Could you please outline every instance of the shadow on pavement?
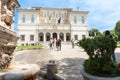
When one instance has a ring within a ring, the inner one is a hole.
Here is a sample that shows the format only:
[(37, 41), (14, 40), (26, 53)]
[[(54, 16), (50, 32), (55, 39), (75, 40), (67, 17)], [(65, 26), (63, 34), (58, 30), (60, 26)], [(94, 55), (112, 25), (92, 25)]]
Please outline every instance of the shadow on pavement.
[[(84, 61), (84, 59), (82, 58), (66, 58), (58, 61), (56, 61), (58, 70), (58, 75), (59, 75), (65, 78), (65, 80), (84, 80), (81, 74), (80, 73), (80, 68), (81, 68)], [(47, 62), (43, 62), (39, 64), (41, 64), (41, 70), (46, 71), (47, 66), (46, 68)]]
[[(65, 58), (65, 59), (58, 61), (59, 65), (58, 65), (58, 71), (59, 73), (57, 73), (64, 77), (66, 80), (83, 80), (83, 78), (82, 75), (80, 74), (80, 68), (81, 68), (84, 61), (84, 59), (81, 58)], [(59, 72), (60, 71), (60, 72)]]

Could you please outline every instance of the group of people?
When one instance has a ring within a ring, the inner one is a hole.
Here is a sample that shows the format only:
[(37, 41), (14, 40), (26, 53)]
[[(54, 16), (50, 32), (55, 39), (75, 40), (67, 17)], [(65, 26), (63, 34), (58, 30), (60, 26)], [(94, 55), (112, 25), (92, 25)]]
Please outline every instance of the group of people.
[(56, 48), (58, 52), (60, 49), (61, 51), (61, 39), (52, 39), (51, 37), (50, 43), (50, 47), (51, 49)]
[[(50, 41), (49, 45), (51, 49), (56, 48), (58, 52), (60, 49), (61, 51), (61, 39), (55, 39), (51, 38)], [(74, 40), (72, 38), (71, 43), (73, 49), (74, 47), (75, 43), (74, 45)]]

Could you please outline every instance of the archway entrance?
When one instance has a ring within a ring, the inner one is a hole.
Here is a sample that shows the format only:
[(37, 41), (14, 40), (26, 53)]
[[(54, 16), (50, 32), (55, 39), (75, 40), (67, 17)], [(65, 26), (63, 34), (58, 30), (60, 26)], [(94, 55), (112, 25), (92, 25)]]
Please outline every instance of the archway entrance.
[(46, 33), (46, 41), (50, 41), (50, 33)]
[(57, 40), (57, 33), (53, 33), (53, 39), (56, 38)]
[(70, 41), (70, 33), (66, 33), (66, 41)]
[(64, 41), (64, 34), (62, 33), (59, 34), (61, 40)]
[(43, 41), (44, 39), (44, 34), (43, 33), (39, 33), (39, 41)]

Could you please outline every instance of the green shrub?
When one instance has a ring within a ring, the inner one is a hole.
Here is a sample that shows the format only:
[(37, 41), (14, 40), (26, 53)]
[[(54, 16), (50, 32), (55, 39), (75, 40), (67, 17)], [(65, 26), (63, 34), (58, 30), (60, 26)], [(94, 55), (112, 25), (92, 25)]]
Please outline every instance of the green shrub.
[(84, 65), (84, 67), (86, 71), (87, 72), (94, 75), (103, 76), (116, 76), (120, 75), (120, 72), (118, 75), (117, 65), (114, 65), (116, 64), (112, 61), (111, 56), (113, 54), (117, 44), (115, 40), (112, 38), (110, 38), (106, 36), (103, 35), (98, 37), (92, 38), (86, 38), (79, 41), (78, 40), (78, 45), (82, 47), (86, 52), (88, 54), (89, 58), (88, 60), (85, 60)]

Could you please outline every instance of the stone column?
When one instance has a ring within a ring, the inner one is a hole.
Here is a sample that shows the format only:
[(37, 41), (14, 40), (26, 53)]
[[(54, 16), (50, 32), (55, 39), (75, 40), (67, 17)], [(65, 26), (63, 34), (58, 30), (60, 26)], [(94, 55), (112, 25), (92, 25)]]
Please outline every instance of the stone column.
[(60, 37), (59, 33), (58, 32), (57, 34), (58, 40)]
[(44, 42), (46, 42), (46, 33), (44, 33)]
[(52, 31), (50, 34), (50, 38), (53, 38), (52, 33), (53, 35)]
[(64, 42), (66, 42), (66, 33), (64, 33)]

